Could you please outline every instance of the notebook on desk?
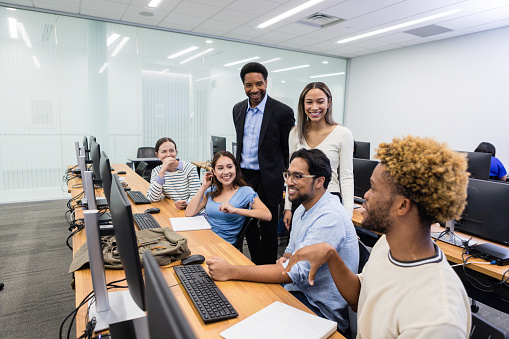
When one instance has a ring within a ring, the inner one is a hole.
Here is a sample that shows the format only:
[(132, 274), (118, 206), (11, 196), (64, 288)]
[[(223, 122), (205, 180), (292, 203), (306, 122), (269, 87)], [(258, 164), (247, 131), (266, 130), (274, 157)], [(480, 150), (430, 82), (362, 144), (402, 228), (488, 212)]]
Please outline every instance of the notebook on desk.
[(193, 217), (171, 218), (169, 218), (173, 230), (178, 232), (179, 231), (185, 231), (200, 230), (211, 229), (210, 225), (204, 216), (195, 216)]
[(257, 339), (262, 338), (266, 339), (271, 338), (278, 339), (282, 338), (303, 339), (323, 339), (327, 338), (337, 330), (337, 323), (320, 317), (277, 301), (268, 306), (220, 333), (221, 336), (226, 339)]

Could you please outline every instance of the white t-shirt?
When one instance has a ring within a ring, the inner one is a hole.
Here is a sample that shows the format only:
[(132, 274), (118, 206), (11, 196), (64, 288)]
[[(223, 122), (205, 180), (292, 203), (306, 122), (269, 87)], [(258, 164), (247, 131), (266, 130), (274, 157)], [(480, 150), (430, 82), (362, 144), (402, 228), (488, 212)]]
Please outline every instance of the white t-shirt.
[(362, 273), (358, 275), (361, 282), (361, 287), (358, 306), (358, 333), (357, 338), (427, 338), (439, 339), (462, 338), (469, 338), (471, 319), (470, 307), (468, 297), (462, 283), (447, 261), (442, 251), (435, 245), (436, 255), (430, 258), (411, 262), (399, 262), (391, 256), (389, 245), (384, 234), (376, 243)]

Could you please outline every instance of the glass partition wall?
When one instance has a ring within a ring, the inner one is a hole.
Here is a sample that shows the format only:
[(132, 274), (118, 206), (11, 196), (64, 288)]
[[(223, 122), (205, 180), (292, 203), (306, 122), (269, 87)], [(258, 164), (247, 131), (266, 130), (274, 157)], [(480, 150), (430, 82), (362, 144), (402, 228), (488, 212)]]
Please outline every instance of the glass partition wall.
[(239, 74), (240, 69), (248, 60), (262, 62), (269, 71), (267, 94), (291, 106), (297, 112), (298, 97), (305, 84), (314, 81), (323, 81), (331, 87), (334, 99), (334, 119), (342, 124), (345, 86), (346, 60), (218, 39), (52, 14), (0, 7), (0, 51), (0, 102), (2, 122), (0, 126), (0, 202), (63, 198), (68, 197), (67, 188), (62, 182), (65, 167), (76, 164), (74, 142), (82, 140), (84, 135), (94, 135), (113, 163), (125, 163), (128, 158), (135, 157), (138, 147), (155, 145), (158, 138), (168, 136), (176, 141), (180, 158), (186, 161), (201, 161), (210, 159), (209, 143), (211, 135), (227, 137), (227, 150), (236, 139), (231, 110), (234, 104), (246, 98)]

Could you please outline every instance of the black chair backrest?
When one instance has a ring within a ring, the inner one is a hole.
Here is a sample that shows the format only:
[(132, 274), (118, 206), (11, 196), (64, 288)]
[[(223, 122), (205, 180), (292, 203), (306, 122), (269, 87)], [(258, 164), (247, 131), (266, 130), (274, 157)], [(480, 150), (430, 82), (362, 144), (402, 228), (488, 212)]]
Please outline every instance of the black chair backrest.
[(476, 315), (472, 312), (472, 326), (470, 335), (469, 339), (484, 339), (488, 338), (493, 339), (509, 339), (508, 333), (502, 330), (496, 326), (490, 323)]
[(146, 162), (142, 161), (140, 161), (137, 166), (135, 172), (139, 175), (143, 177), (145, 171), (148, 165)]
[(359, 262), (358, 273), (361, 273), (363, 269), (363, 268), (368, 260), (370, 255), (370, 253), (366, 246), (359, 240), (358, 242), (359, 244)]
[(137, 153), (137, 158), (154, 158), (156, 157), (155, 148), (153, 147), (139, 147)]
[(239, 233), (236, 241), (234, 245), (242, 254), (243, 252), (243, 241), (248, 228), (249, 227), (257, 221), (257, 219), (250, 217), (252, 218), (246, 218), (246, 219)]

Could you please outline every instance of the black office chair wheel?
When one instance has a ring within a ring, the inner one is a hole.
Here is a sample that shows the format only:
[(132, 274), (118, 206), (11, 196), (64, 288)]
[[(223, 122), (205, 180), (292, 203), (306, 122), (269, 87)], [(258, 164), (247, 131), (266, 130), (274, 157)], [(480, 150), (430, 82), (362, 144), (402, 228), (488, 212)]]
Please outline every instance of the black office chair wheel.
[(4, 286), (4, 284), (2, 283), (0, 283), (0, 291), (3, 290)]
[(477, 313), (479, 310), (479, 306), (475, 305), (471, 305), (470, 308), (471, 306), (471, 312), (473, 313)]

